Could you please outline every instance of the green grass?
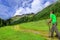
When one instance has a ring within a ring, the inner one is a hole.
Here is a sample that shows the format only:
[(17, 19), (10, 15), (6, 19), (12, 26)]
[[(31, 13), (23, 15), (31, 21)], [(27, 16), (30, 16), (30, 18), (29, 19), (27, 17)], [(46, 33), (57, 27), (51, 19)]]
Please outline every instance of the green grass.
[(48, 27), (46, 22), (45, 21), (45, 20), (40, 21), (42, 20), (34, 22), (32, 22), (24, 23), (19, 25), (23, 28), (28, 29), (40, 30), (48, 30)]
[[(46, 38), (39, 34), (36, 34), (31, 32), (24, 32), (24, 31), (21, 31), (20, 29), (17, 31), (15, 29), (13, 29), (14, 28), (14, 25), (11, 26), (5, 26), (5, 27), (2, 27), (0, 28), (0, 40), (46, 40)], [(35, 30), (35, 31), (42, 31), (42, 32), (45, 31), (48, 32), (49, 30), (48, 29), (47, 21), (48, 21), (47, 19), (45, 20), (34, 21), (34, 22), (27, 22), (27, 23), (17, 24), (19, 26), (19, 28), (22, 28), (23, 30), (26, 29), (26, 30)], [(57, 26), (60, 32), (60, 17), (57, 18), (58, 26)], [(20, 31), (19, 31), (20, 30)], [(42, 31), (43, 30), (43, 31)]]
[(27, 33), (19, 31), (16, 31), (11, 28), (14, 26), (6, 26), (1, 28), (0, 29), (0, 40), (44, 40), (46, 39), (42, 38), (42, 36), (31, 33)]
[[(49, 19), (44, 19), (46, 20), (41, 20), (33, 22), (29, 22), (21, 24), (20, 23), (20, 27), (24, 28), (25, 29), (31, 29), (37, 30), (41, 31), (39, 30), (48, 31), (49, 29), (49, 28), (47, 24), (48, 20)], [(58, 26), (57, 26), (60, 31), (60, 17), (58, 17), (57, 20)]]

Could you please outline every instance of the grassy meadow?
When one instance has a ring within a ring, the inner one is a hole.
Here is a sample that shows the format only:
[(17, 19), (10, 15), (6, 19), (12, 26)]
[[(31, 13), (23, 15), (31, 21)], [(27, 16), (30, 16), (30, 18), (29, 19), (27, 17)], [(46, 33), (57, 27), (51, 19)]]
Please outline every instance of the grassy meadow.
[[(0, 40), (50, 40), (52, 39), (48, 37), (49, 33), (49, 28), (47, 24), (48, 20), (49, 19), (44, 19), (46, 20), (42, 20), (31, 22), (23, 23), (9, 26), (5, 26), (0, 28)], [(57, 18), (58, 22), (57, 20), (58, 24), (58, 26), (57, 26), (60, 32), (60, 17)], [(59, 40), (56, 38), (54, 39), (52, 40)]]

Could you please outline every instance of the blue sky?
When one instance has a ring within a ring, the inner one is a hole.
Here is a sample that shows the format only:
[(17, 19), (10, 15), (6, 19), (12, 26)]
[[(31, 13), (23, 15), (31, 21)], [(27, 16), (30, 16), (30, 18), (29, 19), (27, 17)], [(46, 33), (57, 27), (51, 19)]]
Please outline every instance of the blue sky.
[(14, 16), (19, 15), (31, 13), (35, 13), (35, 14), (40, 11), (42, 10), (51, 4), (57, 1), (55, 0), (0, 0), (0, 18), (6, 20)]

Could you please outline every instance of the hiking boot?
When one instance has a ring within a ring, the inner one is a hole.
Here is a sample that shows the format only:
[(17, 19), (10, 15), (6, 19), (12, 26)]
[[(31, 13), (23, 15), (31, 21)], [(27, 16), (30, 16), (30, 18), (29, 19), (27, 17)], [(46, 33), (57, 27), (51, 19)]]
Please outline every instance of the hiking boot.
[(55, 37), (58, 37), (58, 35), (55, 35)]
[(49, 36), (49, 38), (53, 38), (53, 36)]

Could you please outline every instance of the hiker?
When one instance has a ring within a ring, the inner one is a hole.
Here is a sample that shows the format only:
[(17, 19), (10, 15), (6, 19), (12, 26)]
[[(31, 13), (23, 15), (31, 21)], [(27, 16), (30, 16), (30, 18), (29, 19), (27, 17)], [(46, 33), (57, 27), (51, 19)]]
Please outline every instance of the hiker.
[(48, 24), (52, 23), (52, 27), (50, 31), (51, 33), (50, 37), (52, 37), (53, 39), (54, 33), (55, 31), (56, 35), (55, 37), (58, 37), (60, 40), (60, 35), (57, 28), (57, 19), (55, 13), (54, 15), (54, 11), (51, 11), (50, 14), (50, 18)]

